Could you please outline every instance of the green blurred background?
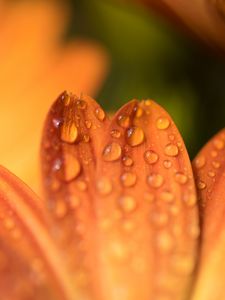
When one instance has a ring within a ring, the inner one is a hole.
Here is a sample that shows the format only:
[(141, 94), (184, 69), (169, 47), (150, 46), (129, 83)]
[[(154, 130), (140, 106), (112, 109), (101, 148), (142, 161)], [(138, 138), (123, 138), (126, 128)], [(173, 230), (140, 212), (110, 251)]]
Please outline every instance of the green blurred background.
[(127, 101), (133, 98), (153, 98), (167, 109), (175, 120), (183, 136), (192, 158), (205, 142), (215, 133), (225, 125), (225, 64), (223, 58), (210, 50), (204, 45), (191, 38), (162, 18), (158, 17), (140, 5), (131, 2), (127, 4), (114, 0), (74, 0), (70, 3), (73, 17), (71, 21), (68, 36), (84, 37), (96, 40), (106, 47), (112, 59), (110, 72), (99, 95), (98, 99), (107, 110), (114, 111)]

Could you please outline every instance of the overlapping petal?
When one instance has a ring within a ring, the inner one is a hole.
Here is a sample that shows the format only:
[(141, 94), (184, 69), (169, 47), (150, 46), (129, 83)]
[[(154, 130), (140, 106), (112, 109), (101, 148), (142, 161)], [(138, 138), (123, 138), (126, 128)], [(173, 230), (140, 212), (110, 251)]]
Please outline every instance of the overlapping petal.
[(56, 237), (60, 247), (67, 255), (67, 262), (75, 279), (74, 286), (80, 298), (85, 297), (92, 299), (121, 299), (125, 300), (148, 299), (186, 299), (190, 291), (196, 259), (199, 229), (195, 187), (190, 162), (182, 139), (170, 116), (157, 104), (149, 100), (140, 102), (133, 100), (119, 110), (111, 122), (99, 105), (91, 97), (71, 95), (64, 92), (54, 104), (47, 118), (42, 145), (42, 165), (46, 202), (53, 219), (58, 223), (59, 230)]

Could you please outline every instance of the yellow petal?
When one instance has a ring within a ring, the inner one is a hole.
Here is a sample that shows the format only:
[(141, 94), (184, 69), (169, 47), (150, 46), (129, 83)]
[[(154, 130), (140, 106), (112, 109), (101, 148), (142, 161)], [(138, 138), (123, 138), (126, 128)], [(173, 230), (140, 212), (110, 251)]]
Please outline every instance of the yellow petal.
[(71, 271), (77, 279), (76, 286), (77, 294), (99, 300), (114, 300), (119, 299), (128, 300), (171, 299), (176, 300), (186, 299), (190, 289), (193, 270), (195, 266), (198, 231), (198, 219), (195, 188), (191, 166), (183, 141), (171, 117), (159, 106), (151, 100), (140, 102), (133, 100), (119, 110), (111, 122), (100, 106), (88, 96), (79, 97), (63, 93), (52, 107), (47, 118), (42, 145), (42, 170), (47, 203), (53, 218), (60, 223), (62, 244), (71, 259)]

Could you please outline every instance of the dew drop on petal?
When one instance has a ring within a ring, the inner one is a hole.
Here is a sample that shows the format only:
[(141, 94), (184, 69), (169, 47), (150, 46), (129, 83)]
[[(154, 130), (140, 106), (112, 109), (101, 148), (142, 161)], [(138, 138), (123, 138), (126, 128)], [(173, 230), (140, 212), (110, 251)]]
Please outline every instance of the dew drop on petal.
[(158, 154), (155, 152), (151, 150), (147, 150), (144, 154), (145, 161), (149, 164), (153, 164), (157, 162), (159, 158)]
[(106, 161), (114, 161), (118, 160), (121, 156), (122, 151), (121, 147), (118, 143), (112, 142), (112, 143), (106, 146), (103, 152), (103, 159)]
[(129, 156), (124, 156), (122, 159), (122, 161), (124, 165), (124, 166), (128, 167), (133, 165), (133, 161), (131, 157)]
[(121, 182), (124, 187), (130, 187), (135, 185), (137, 178), (136, 174), (132, 172), (126, 172), (122, 174), (120, 180), (121, 178)]
[(130, 118), (129, 116), (124, 114), (125, 115), (119, 115), (117, 119), (118, 125), (122, 127), (123, 128), (128, 128), (130, 125)]
[(155, 198), (154, 194), (149, 192), (145, 192), (143, 196), (145, 201), (149, 203), (152, 203), (155, 199)]
[(87, 143), (90, 141), (90, 136), (88, 134), (84, 134), (83, 136), (83, 140), (86, 144)]
[(78, 136), (78, 130), (74, 122), (70, 122), (72, 123), (64, 123), (62, 127), (61, 128), (61, 139), (63, 142), (70, 143), (74, 143), (76, 140)]
[(126, 135), (127, 143), (131, 146), (133, 147), (139, 145), (143, 143), (144, 139), (144, 133), (142, 129), (143, 128), (137, 127), (132, 127), (127, 130)]
[(76, 195), (72, 195), (74, 196), (71, 196), (69, 200), (70, 200), (70, 207), (73, 209), (75, 209), (80, 206), (81, 202), (80, 197), (79, 199)]
[(99, 121), (103, 121), (105, 118), (105, 113), (99, 106), (97, 109), (96, 107), (95, 114), (96, 116)]
[(165, 231), (162, 231), (157, 234), (156, 243), (157, 246), (160, 252), (165, 253), (165, 254), (171, 251), (173, 247), (173, 241), (172, 237), (169, 233)]
[(76, 103), (77, 107), (82, 110), (86, 109), (87, 105), (87, 103), (83, 100), (77, 100)]
[(98, 180), (97, 179), (96, 187), (99, 193), (100, 194), (105, 196), (106, 195), (110, 194), (112, 190), (112, 184), (111, 182), (108, 178), (104, 177), (103, 177)]
[(215, 139), (213, 142), (214, 146), (217, 150), (222, 150), (224, 148), (225, 144), (223, 140), (219, 139)]
[(173, 157), (178, 155), (179, 151), (178, 147), (175, 145), (170, 143), (166, 145), (164, 149), (164, 153), (168, 156), (169, 156)]
[(156, 123), (156, 127), (161, 130), (167, 129), (168, 128), (170, 124), (170, 120), (168, 118), (164, 117), (161, 117), (157, 119)]
[(77, 188), (81, 191), (86, 191), (87, 189), (87, 183), (83, 180), (77, 180), (76, 183)]
[(206, 162), (206, 158), (203, 156), (198, 156), (194, 161), (194, 166), (198, 169), (200, 169), (205, 166)]
[(206, 183), (200, 180), (200, 181), (197, 182), (197, 186), (199, 190), (202, 190), (206, 188)]
[[(185, 202), (187, 206), (191, 207), (195, 206), (197, 202), (197, 198), (195, 194), (191, 194), (189, 195), (185, 195), (184, 198), (184, 202)], [(204, 189), (206, 185), (203, 183), (204, 184), (203, 187), (204, 185)], [(203, 189), (202, 187), (201, 189)]]
[(172, 164), (173, 163), (169, 160), (164, 160), (163, 164), (166, 169), (167, 169), (171, 168)]
[(192, 256), (184, 255), (175, 255), (171, 261), (171, 264), (173, 271), (174, 272), (180, 275), (184, 276), (191, 275), (193, 271), (195, 266), (195, 262), (193, 257)]
[(112, 129), (110, 133), (113, 138), (120, 138), (121, 136), (121, 132), (119, 130), (113, 129), (113, 131)]
[(67, 211), (68, 209), (66, 204), (65, 201), (61, 200), (57, 200), (55, 204), (55, 210), (54, 208), (55, 214), (55, 216), (58, 218), (64, 218), (67, 213)]
[(220, 162), (216, 161), (212, 161), (212, 166), (217, 169), (220, 168)]
[(151, 220), (154, 225), (158, 227), (164, 226), (167, 225), (168, 221), (168, 214), (167, 214), (164, 212), (156, 211), (151, 214)]
[(132, 196), (128, 196), (126, 195), (119, 198), (119, 204), (122, 210), (126, 213), (130, 213), (134, 211), (136, 209), (137, 205), (136, 201)]
[(154, 188), (158, 188), (162, 186), (164, 181), (164, 179), (162, 175), (155, 173), (148, 175), (147, 178), (147, 182), (150, 186)]
[(141, 107), (137, 107), (136, 110), (135, 116), (136, 118), (140, 118), (143, 114), (144, 111), (143, 110)]
[(212, 178), (216, 176), (216, 173), (212, 171), (209, 171), (207, 175)]
[(184, 174), (180, 172), (177, 172), (175, 175), (175, 179), (177, 183), (182, 184), (186, 184), (188, 180), (188, 177)]
[(164, 201), (165, 202), (169, 203), (173, 202), (174, 198), (174, 194), (168, 191), (162, 191), (159, 196), (160, 200)]
[(90, 120), (86, 120), (85, 123), (86, 128), (90, 129), (92, 125), (92, 122)]

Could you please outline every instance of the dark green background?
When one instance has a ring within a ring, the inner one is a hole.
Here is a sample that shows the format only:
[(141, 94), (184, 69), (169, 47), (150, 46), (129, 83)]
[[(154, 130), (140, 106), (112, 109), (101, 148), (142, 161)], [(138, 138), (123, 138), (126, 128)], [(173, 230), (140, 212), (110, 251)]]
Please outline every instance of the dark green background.
[(195, 40), (191, 40), (188, 36), (165, 20), (156, 16), (139, 5), (131, 4), (125, 4), (115, 0), (77, 0), (70, 3), (73, 14), (69, 30), (68, 36), (87, 37), (98, 41), (107, 48), (112, 60), (110, 72), (99, 95), (98, 99), (105, 108), (114, 111), (127, 101), (133, 98), (153, 98), (167, 109), (175, 120), (184, 138), (192, 158), (205, 142), (215, 133), (225, 125), (225, 65), (222, 57), (212, 52), (209, 48)]

